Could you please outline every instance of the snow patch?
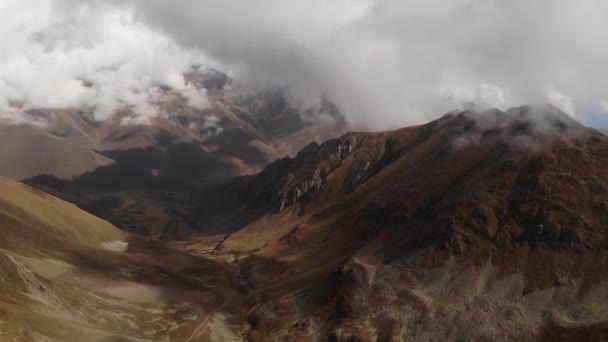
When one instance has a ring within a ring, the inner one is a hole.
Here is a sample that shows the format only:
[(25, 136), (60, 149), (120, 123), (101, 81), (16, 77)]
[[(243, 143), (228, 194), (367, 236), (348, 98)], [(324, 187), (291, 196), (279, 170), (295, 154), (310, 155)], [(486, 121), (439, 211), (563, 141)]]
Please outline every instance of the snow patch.
[(103, 248), (110, 251), (116, 252), (123, 253), (127, 252), (128, 246), (128, 242), (122, 241), (112, 241), (110, 242), (104, 242), (102, 245)]

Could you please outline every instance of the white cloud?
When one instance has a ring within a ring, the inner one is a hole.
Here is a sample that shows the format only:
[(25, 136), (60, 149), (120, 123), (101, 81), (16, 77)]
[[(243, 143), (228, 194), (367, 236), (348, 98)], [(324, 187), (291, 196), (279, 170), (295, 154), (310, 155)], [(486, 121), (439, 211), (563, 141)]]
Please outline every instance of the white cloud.
[[(0, 6), (0, 38), (11, 48), (0, 51), (0, 78), (7, 83), (0, 91), (0, 106), (6, 107), (7, 99), (24, 101), (28, 107), (88, 104), (97, 106), (98, 117), (108, 117), (116, 107), (126, 104), (140, 108), (140, 115), (155, 115), (137, 101), (146, 101), (145, 89), (160, 83), (170, 84), (181, 91), (193, 106), (206, 106), (206, 95), (184, 85), (181, 74), (189, 65), (212, 58), (244, 85), (253, 87), (276, 86), (286, 88), (297, 103), (315, 103), (323, 95), (338, 104), (352, 123), (370, 128), (387, 128), (420, 123), (469, 102), (502, 108), (524, 104), (550, 102), (578, 117), (607, 98), (608, 80), (608, 39), (607, 2), (603, 0), (511, 0), (309, 0), (305, 1), (261, 0), (242, 1), (238, 0), (29, 0), (4, 0)], [(81, 78), (97, 85), (88, 89), (78, 83)]]
[(194, 108), (199, 109), (204, 109), (209, 107), (210, 105), (205, 89), (198, 89), (190, 84), (180, 89), (187, 100), (189, 105)]
[(204, 122), (204, 126), (208, 131), (211, 136), (219, 135), (220, 134), (224, 131), (224, 127), (221, 124), (221, 119), (214, 115), (210, 115), (205, 117)]
[(554, 88), (551, 87), (546, 89), (546, 94), (548, 102), (558, 108), (565, 113), (579, 119), (581, 118), (576, 112), (573, 98), (567, 95), (560, 92)]
[(510, 95), (510, 91), (502, 89), (495, 85), (482, 83), (480, 84), (471, 84), (467, 85), (450, 83), (445, 85), (438, 89), (437, 95), (443, 99), (447, 106), (456, 109), (466, 109), (473, 107), (482, 109), (487, 108), (497, 108), (502, 110), (506, 110), (511, 106), (515, 104), (515, 102)]
[[(145, 123), (158, 114), (154, 106), (150, 104), (150, 95), (159, 85), (167, 85), (182, 93), (194, 107), (201, 108), (207, 105), (206, 94), (185, 83), (182, 73), (192, 65), (205, 60), (200, 53), (184, 49), (167, 37), (135, 21), (130, 11), (100, 3), (72, 3), (55, 0), (37, 0), (25, 2), (18, 0), (3, 0), (0, 10), (0, 40), (5, 45), (0, 55), (0, 111), (15, 117), (35, 108), (93, 107), (96, 119), (106, 119), (123, 107), (132, 109), (135, 117), (128, 121), (134, 123)], [(20, 103), (20, 108), (11, 107), (9, 103)]]

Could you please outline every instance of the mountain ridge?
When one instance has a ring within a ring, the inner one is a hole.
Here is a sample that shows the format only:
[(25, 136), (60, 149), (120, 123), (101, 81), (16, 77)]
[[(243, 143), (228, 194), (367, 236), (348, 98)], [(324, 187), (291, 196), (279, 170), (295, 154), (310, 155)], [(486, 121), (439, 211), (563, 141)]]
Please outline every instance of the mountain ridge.
[[(297, 320), (305, 327), (325, 323), (313, 336), (335, 340), (371, 340), (380, 327), (369, 322), (393, 325), (394, 334), (411, 338), (453, 339), (459, 335), (439, 334), (450, 326), (460, 334), (471, 328), (468, 338), (541, 340), (540, 332), (552, 322), (544, 320), (534, 308), (554, 306), (554, 322), (568, 323), (576, 310), (591, 310), (579, 319), (572, 336), (607, 318), (589, 305), (608, 289), (605, 285), (607, 237), (608, 175), (603, 171), (608, 163), (608, 138), (591, 129), (586, 128), (553, 107), (526, 106), (503, 112), (455, 112), (426, 125), (379, 133), (349, 133), (336, 140), (310, 145), (293, 158), (279, 160), (257, 175), (241, 177), (199, 198), (201, 215), (212, 232), (228, 234), (214, 246), (211, 253), (236, 260), (245, 292), (261, 306), (251, 312), (252, 327), (248, 334), (254, 340), (274, 336), (308, 336), (304, 327), (285, 325), (287, 320)], [(527, 319), (536, 323), (523, 330), (501, 328), (502, 310), (515, 300), (525, 303), (511, 322), (520, 328)], [(484, 326), (471, 327), (464, 309), (488, 317)], [(174, 243), (192, 253), (201, 252), (201, 239)], [(411, 318), (427, 327), (416, 331), (401, 329)], [(556, 298), (539, 301), (536, 294), (555, 291)], [(441, 301), (446, 301), (454, 313), (443, 312)], [(276, 309), (291, 316), (287, 319), (274, 315)], [(435, 274), (439, 278), (429, 282), (425, 273)], [(407, 306), (408, 320), (398, 314)], [(397, 293), (404, 297), (401, 302), (391, 299)], [(394, 282), (393, 277), (409, 279), (404, 283)], [(457, 278), (453, 284), (440, 279)], [(232, 219), (229, 213), (238, 213), (239, 219)], [(432, 318), (431, 311), (443, 318)], [(500, 294), (508, 288), (511, 295)], [(477, 289), (475, 282), (486, 284)]]

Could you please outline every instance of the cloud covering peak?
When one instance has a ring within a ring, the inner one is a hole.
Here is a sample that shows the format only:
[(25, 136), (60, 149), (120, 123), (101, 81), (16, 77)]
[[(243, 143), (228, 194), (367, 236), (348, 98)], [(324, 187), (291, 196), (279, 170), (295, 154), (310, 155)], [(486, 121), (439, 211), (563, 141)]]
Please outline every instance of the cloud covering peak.
[(0, 39), (4, 46), (0, 55), (0, 121), (19, 123), (28, 120), (27, 112), (32, 109), (50, 109), (72, 107), (87, 107), (93, 109), (96, 118), (101, 120), (112, 116), (117, 110), (127, 107), (133, 111), (135, 119), (143, 123), (157, 114), (150, 100), (160, 85), (167, 85), (187, 95), (193, 105), (202, 107), (206, 100), (205, 95), (186, 83), (182, 72), (203, 59), (200, 53), (183, 48), (167, 37), (134, 20), (132, 12), (114, 6), (95, 3), (42, 0), (23, 1), (15, 0), (4, 0), (0, 5)]
[(608, 97), (608, 34), (608, 3), (602, 0), (540, 0), (536, 1), (462, 0), (319, 0), (297, 1), (271, 0), (121, 0), (33, 0), (24, 5), (18, 0), (5, 0), (1, 6), (0, 37), (12, 48), (0, 53), (0, 112), (10, 112), (12, 102), (25, 103), (25, 107), (47, 107), (85, 104), (94, 107), (99, 118), (107, 117), (120, 105), (129, 104), (144, 117), (154, 110), (145, 104), (153, 85), (167, 84), (191, 96), (193, 103), (205, 103), (203, 95), (185, 84), (182, 73), (194, 64), (216, 63), (246, 87), (281, 87), (288, 91), (293, 101), (306, 105), (324, 96), (337, 103), (351, 123), (374, 129), (388, 128), (424, 122), (454, 108), (475, 105), (505, 108), (531, 103), (551, 103), (583, 121), (587, 112), (602, 112)]

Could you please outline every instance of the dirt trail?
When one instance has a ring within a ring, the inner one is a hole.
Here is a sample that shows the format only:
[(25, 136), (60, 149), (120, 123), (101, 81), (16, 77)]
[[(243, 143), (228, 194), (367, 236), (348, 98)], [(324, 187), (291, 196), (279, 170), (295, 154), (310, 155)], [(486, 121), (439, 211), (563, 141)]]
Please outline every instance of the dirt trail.
[(191, 335), (186, 341), (187, 342), (197, 341), (196, 339), (204, 333), (206, 332), (209, 327), (209, 321), (221, 310), (227, 305), (230, 299), (223, 294), (215, 294), (224, 298), (223, 302), (218, 306), (208, 313), (206, 318), (195, 328)]
[[(74, 308), (68, 307), (54, 291), (40, 280), (38, 275), (19, 259), (24, 258), (9, 251), (0, 249), (0, 253), (4, 254), (14, 265), (17, 274), (23, 282), (26, 290), (23, 294), (42, 305), (35, 309), (24, 307), (20, 309), (51, 317), (61, 320), (66, 325), (71, 326), (83, 332), (87, 332), (91, 341), (105, 341), (115, 339), (119, 339), (127, 341), (139, 342), (150, 341), (128, 336), (119, 336), (110, 332), (93, 327), (84, 319), (85, 315), (74, 315), (79, 312), (74, 310)], [(37, 336), (36, 340), (43, 340), (43, 336)], [(35, 334), (35, 332), (29, 332)]]
[(79, 324), (86, 324), (87, 322), (75, 315), (73, 313), (72, 309), (68, 308), (55, 293), (54, 291), (38, 279), (37, 275), (24, 264), (18, 260), (19, 256), (7, 251), (0, 251), (6, 255), (7, 257), (15, 266), (17, 273), (22, 280), (26, 287), (27, 291), (25, 294), (32, 299), (44, 305), (45, 309), (40, 313), (47, 314), (53, 314), (53, 316), (58, 317), (65, 321), (72, 322)]

